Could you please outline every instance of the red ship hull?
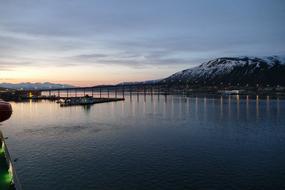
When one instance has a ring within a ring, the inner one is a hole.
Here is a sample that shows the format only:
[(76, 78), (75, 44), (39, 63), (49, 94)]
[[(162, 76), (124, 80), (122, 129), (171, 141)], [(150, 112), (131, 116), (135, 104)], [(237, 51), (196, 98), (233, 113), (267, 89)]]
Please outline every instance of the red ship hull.
[(12, 113), (12, 108), (10, 104), (6, 102), (0, 100), (0, 122), (2, 122), (10, 118)]

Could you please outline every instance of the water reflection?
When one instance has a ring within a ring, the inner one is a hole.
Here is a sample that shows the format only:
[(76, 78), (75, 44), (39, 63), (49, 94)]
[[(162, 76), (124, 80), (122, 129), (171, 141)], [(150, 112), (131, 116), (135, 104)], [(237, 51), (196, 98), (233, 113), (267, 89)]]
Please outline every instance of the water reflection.
[(186, 114), (189, 115), (190, 113), (190, 98), (186, 98)]
[[(231, 185), (241, 189), (255, 180), (255, 184), (262, 183), (261, 179), (270, 178), (272, 174), (265, 171), (273, 171), (279, 185), (284, 177), (280, 175), (283, 170), (281, 166), (285, 157), (284, 150), (285, 118), (281, 116), (285, 114), (285, 101), (267, 96), (265, 100), (261, 97), (221, 96), (217, 98), (201, 97), (162, 96), (160, 101), (154, 97), (134, 94), (133, 100), (127, 96), (125, 101), (94, 105), (90, 107), (82, 107), (78, 106), (61, 108), (58, 104), (49, 101), (20, 103), (12, 103), (14, 111), (12, 118), (6, 124), (14, 127), (1, 127), (5, 133), (9, 137), (8, 144), (11, 149), (11, 156), (20, 155), (21, 160), (15, 164), (19, 172), (20, 180), (27, 189), (63, 189), (74, 190), (79, 188), (75, 185), (83, 181), (87, 189), (106, 189), (105, 185), (109, 184), (108, 189), (123, 189), (122, 183), (130, 189), (166, 189), (170, 187), (175, 190), (178, 184), (180, 190), (189, 183), (181, 181), (181, 177), (190, 181), (191, 185), (196, 185), (197, 189), (203, 189), (198, 181), (206, 181), (209, 186), (217, 185), (217, 189), (225, 189)], [(238, 181), (237, 172), (239, 176), (257, 174), (245, 182)], [(175, 182), (165, 184), (160, 181), (175, 178)], [(84, 172), (73, 172), (75, 167)], [(218, 185), (212, 181), (223, 181)], [(229, 175), (234, 178), (228, 182)], [(143, 183), (137, 186), (137, 180)], [(219, 177), (212, 177), (214, 172)], [(242, 182), (245, 186), (237, 186)], [(171, 170), (171, 173), (165, 172)]]
[[(211, 110), (215, 110), (215, 112), (219, 114), (220, 119), (228, 118), (239, 120), (241, 116), (249, 120), (250, 120), (253, 115), (257, 123), (265, 116), (269, 117), (273, 116), (280, 117), (280, 113), (282, 109), (279, 98), (274, 99), (269, 96), (262, 97), (256, 96), (252, 98), (248, 96), (241, 97), (240, 95), (228, 96), (221, 96), (218, 98), (210, 98), (206, 96), (200, 97), (173, 96), (169, 95), (163, 95), (163, 101), (161, 101), (158, 94), (151, 96), (135, 93), (133, 99), (130, 95), (129, 99), (126, 95), (126, 100), (120, 103), (120, 108), (122, 114), (126, 114), (125, 105), (127, 105), (127, 112), (130, 111), (132, 117), (141, 112), (148, 113), (159, 114), (161, 111), (161, 115), (165, 118), (168, 116), (172, 118), (182, 119), (189, 115), (193, 114), (196, 119), (202, 119), (202, 121), (207, 121)], [(38, 110), (38, 104), (31, 100), (27, 101), (28, 109), (22, 104), (19, 104), (19, 108), (23, 109), (31, 115)], [(109, 104), (110, 106), (109, 114), (113, 116), (116, 115), (117, 107), (115, 102)], [(92, 106), (81, 107), (87, 113), (92, 112)], [(49, 104), (48, 105), (47, 109), (49, 113), (54, 111), (53, 103)], [(275, 113), (272, 113), (272, 107), (275, 107)], [(71, 110), (74, 108), (65, 108)], [(98, 105), (94, 105), (95, 108)]]
[(237, 117), (239, 120), (240, 108), (240, 96), (238, 95), (236, 95), (236, 102), (237, 106), (236, 104), (237, 110)]
[[(91, 105), (83, 105), (82, 107), (85, 112), (86, 113), (90, 113)], [(112, 109), (112, 111), (113, 111), (113, 110)]]
[(121, 101), (120, 103), (121, 105), (121, 113), (124, 114), (125, 114), (125, 106), (124, 102)]
[(249, 117), (249, 97), (247, 94), (246, 99), (246, 118), (248, 121)]
[(166, 118), (167, 114), (167, 107), (166, 109), (167, 103), (166, 98), (164, 102), (163, 100), (163, 118)]
[(224, 105), (223, 100), (223, 96), (221, 96), (220, 99), (220, 117), (223, 118), (223, 103)]
[(197, 120), (198, 116), (198, 97), (196, 97), (195, 100), (195, 117)]
[(207, 119), (207, 110), (208, 112), (207, 107), (207, 99), (208, 98), (204, 97), (204, 111), (203, 118), (205, 122)]
[(228, 117), (231, 118), (231, 111), (232, 113), (231, 106), (231, 96), (229, 96), (228, 99)]
[(270, 98), (268, 95), (266, 98), (266, 109), (267, 117), (269, 117), (270, 113)]
[(132, 94), (130, 94), (130, 97), (129, 95), (130, 98), (131, 103), (132, 101)]
[(258, 122), (259, 118), (259, 97), (257, 94), (256, 99), (256, 119)]
[(280, 114), (280, 101), (278, 97), (276, 102), (277, 104), (276, 108), (277, 106), (277, 118), (279, 118)]

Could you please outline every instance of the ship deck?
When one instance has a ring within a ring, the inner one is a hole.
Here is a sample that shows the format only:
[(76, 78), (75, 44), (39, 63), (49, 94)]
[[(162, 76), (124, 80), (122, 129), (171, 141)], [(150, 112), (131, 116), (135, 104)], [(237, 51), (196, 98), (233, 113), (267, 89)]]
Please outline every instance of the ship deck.
[(11, 185), (13, 178), (13, 177), (9, 172), (9, 168), (7, 164), (7, 162), (4, 151), (4, 148), (0, 147), (0, 189), (3, 190), (10, 190), (14, 189), (12, 185)]

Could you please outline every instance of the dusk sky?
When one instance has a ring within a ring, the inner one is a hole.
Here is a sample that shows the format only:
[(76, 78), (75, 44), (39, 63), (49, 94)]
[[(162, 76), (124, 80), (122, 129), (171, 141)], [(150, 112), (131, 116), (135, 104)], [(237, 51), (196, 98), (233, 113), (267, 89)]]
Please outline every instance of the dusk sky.
[(124, 81), (137, 81), (162, 78), (183, 69), (190, 68), (210, 59), (223, 56), (255, 56), (284, 55), (285, 49), (285, 0), (241, 0), (237, 1), (221, 0), (203, 0), (199, 1), (185, 0), (47, 0), (0, 0), (0, 82), (43, 82), (47, 81), (85, 86), (100, 84), (111, 84)]

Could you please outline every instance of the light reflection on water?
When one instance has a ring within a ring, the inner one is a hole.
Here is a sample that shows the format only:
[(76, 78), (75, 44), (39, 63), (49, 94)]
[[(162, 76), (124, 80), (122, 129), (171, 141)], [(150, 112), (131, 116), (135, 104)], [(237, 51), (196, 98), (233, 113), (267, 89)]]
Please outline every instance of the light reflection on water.
[(12, 103), (14, 111), (12, 118), (1, 126), (5, 136), (9, 137), (7, 142), (12, 157), (20, 159), (15, 164), (24, 189), (66, 189), (70, 190), (75, 189), (267, 189), (271, 188), (280, 189), (284, 188), (285, 172), (285, 120), (283, 116), (285, 112), (285, 101), (277, 98), (243, 97), (239, 96), (219, 97), (215, 98), (203, 97), (167, 96), (162, 95), (145, 96), (134, 93), (132, 97), (126, 96), (125, 102), (115, 102), (84, 107), (78, 106), (61, 108), (57, 103), (45, 101), (40, 102)]

